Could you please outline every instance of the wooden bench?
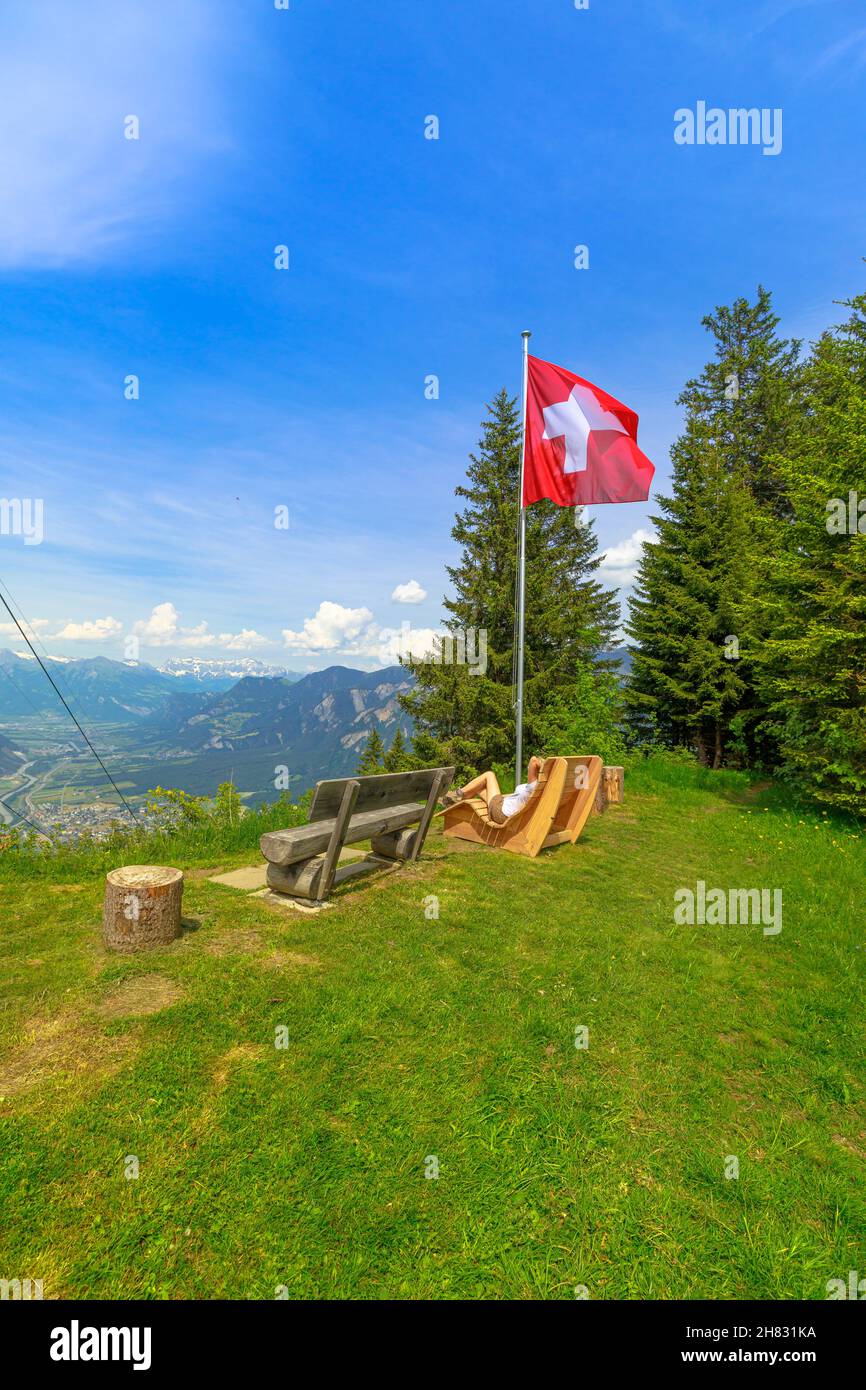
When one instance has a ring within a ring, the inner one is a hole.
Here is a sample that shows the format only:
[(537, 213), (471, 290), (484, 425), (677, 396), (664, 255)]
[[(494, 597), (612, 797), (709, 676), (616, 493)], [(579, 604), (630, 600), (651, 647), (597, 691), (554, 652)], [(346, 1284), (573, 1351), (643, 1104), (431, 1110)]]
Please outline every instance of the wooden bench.
[[(275, 891), (317, 903), (327, 899), (333, 887), (348, 879), (400, 861), (416, 861), (421, 851), (439, 798), (449, 789), (455, 769), (451, 767), (322, 781), (316, 785), (307, 825), (264, 834), (260, 841), (262, 853), (268, 862), (267, 883)], [(358, 861), (339, 866), (340, 851), (344, 846), (370, 839), (373, 852)]]

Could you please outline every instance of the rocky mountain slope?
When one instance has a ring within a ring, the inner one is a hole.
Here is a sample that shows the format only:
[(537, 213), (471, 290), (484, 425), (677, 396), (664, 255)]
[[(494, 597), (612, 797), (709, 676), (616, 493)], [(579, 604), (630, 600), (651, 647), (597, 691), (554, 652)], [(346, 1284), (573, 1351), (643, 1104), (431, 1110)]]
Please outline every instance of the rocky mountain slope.
[(0, 775), (4, 776), (13, 775), (20, 771), (22, 765), (26, 760), (26, 755), (22, 750), (18, 749), (12, 741), (0, 733)]
[(400, 708), (397, 697), (410, 689), (410, 679), (399, 665), (372, 673), (337, 666), (291, 681), (284, 678), (243, 678), (228, 691), (214, 695), (178, 694), (141, 726), (143, 747), (151, 739), (173, 756), (193, 756), (219, 750), (242, 754), (249, 751), (272, 752), (276, 762), (287, 761), (293, 770), (328, 777), (353, 771), (371, 729), (377, 728), (388, 747), (399, 726), (406, 735), (411, 735), (411, 721)]
[[(207, 766), (206, 780), (226, 774), (253, 787), (272, 785), (271, 768), (287, 766), (295, 784), (353, 772), (370, 731), (377, 728), (387, 749), (399, 727), (409, 737), (412, 723), (399, 707), (398, 696), (410, 688), (409, 676), (399, 665), (372, 673), (336, 666), (303, 677), (246, 675), (225, 689), (223, 677), (211, 677), (217, 687), (209, 686), (206, 672), (172, 675), (143, 663), (127, 663), (100, 658), (45, 662), (73, 710), (106, 755), (124, 758), (127, 767), (151, 768), (149, 786), (168, 779), (195, 778)], [(69, 727), (69, 752), (80, 759), (82, 771), (93, 771), (89, 755), (36, 660), (5, 650), (0, 653), (0, 728), (16, 739), (14, 748), (0, 746), (0, 772), (16, 770), (15, 750), (40, 746), (51, 762), (51, 746), (43, 743)], [(165, 763), (181, 763), (180, 769), (160, 773)]]

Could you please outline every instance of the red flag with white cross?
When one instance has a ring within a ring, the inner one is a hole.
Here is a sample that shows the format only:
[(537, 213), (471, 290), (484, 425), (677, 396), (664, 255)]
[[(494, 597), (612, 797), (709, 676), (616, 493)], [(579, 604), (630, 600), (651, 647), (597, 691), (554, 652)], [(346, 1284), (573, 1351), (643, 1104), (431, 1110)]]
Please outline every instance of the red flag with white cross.
[(528, 360), (524, 466), (523, 505), (528, 506), (546, 497), (561, 506), (642, 501), (647, 499), (655, 467), (637, 446), (638, 415), (595, 385), (558, 366), (529, 355)]

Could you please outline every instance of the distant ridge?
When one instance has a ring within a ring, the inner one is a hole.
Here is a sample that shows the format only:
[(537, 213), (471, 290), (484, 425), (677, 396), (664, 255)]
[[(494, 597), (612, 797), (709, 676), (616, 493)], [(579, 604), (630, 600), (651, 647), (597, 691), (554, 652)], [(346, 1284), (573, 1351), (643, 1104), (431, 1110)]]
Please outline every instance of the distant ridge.
[(374, 727), (379, 731), (387, 748), (398, 728), (410, 737), (413, 723), (399, 705), (399, 695), (410, 691), (413, 679), (403, 667), (395, 666), (372, 672), (336, 666), (297, 679), (244, 677), (228, 690), (207, 695), (200, 692), (179, 693), (142, 724), (142, 747), (154, 739), (165, 753), (179, 758), (227, 751), (235, 754), (268, 753), (290, 763), (292, 772), (305, 777), (339, 776), (354, 771), (364, 743)]
[[(212, 692), (226, 691), (239, 680), (253, 676), (294, 681), (300, 677), (251, 659), (229, 661), (201, 658), (179, 658), (160, 669), (143, 661), (120, 661), (98, 656), (83, 658), (44, 657), (45, 663), (69, 698), (78, 714), (97, 721), (132, 722), (149, 717), (181, 691)], [(33, 657), (4, 648), (0, 653), (0, 721), (42, 713), (57, 714), (59, 701)]]

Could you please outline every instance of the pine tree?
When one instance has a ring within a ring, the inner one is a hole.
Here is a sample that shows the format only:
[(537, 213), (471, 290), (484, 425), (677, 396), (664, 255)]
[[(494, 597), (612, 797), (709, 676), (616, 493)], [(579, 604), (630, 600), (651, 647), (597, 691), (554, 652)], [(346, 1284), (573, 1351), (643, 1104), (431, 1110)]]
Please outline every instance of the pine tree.
[(630, 606), (629, 634), (637, 643), (627, 695), (629, 707), (639, 721), (648, 717), (665, 744), (693, 746), (702, 762), (719, 766), (746, 688), (740, 664), (735, 614), (748, 580), (745, 565), (749, 500), (738, 478), (727, 473), (699, 421), (689, 421), (684, 436), (673, 448), (673, 496), (657, 499), (662, 513), (654, 518), (659, 540), (645, 546)]
[(380, 735), (377, 729), (373, 727), (364, 745), (357, 767), (357, 775), (371, 775), (382, 771), (384, 760), (384, 746)]
[(801, 385), (797, 343), (778, 338), (769, 294), (760, 287), (754, 305), (740, 298), (730, 307), (721, 306), (702, 321), (715, 338), (715, 356), (698, 379), (688, 381), (678, 401), (686, 410), (684, 433), (672, 449), (673, 495), (659, 498), (658, 540), (644, 548), (627, 630), (637, 646), (627, 693), (632, 723), (638, 732), (650, 729), (665, 743), (692, 745), (702, 761), (718, 766), (728, 752), (750, 762), (763, 750), (759, 736), (763, 714), (754, 689), (752, 662), (763, 635), (758, 612), (749, 601), (764, 576), (767, 527), (791, 512), (785, 482), (777, 467), (777, 452), (795, 431)]
[(767, 709), (766, 724), (779, 746), (779, 769), (784, 777), (822, 802), (866, 816), (866, 504), (866, 438), (866, 294), (847, 303), (852, 315), (844, 325), (821, 336), (805, 371), (806, 409), (786, 451), (774, 461), (791, 504), (791, 520), (777, 524), (770, 549), (769, 579), (754, 599), (766, 637), (756, 652), (756, 680)]
[[(447, 631), (475, 654), (471, 633), (486, 635), (486, 662), (466, 663), (407, 660), (417, 685), (401, 702), (415, 723), (414, 753), (423, 762), (455, 762), (461, 774), (498, 764), (508, 766), (513, 758), (514, 732), (513, 664), (515, 637), (520, 421), (515, 401), (503, 389), (488, 408), (478, 453), (470, 455), (467, 482), (455, 491), (467, 504), (456, 516), (452, 534), (463, 550), (457, 565), (447, 568), (454, 595), (444, 600)], [(579, 667), (591, 665), (599, 649), (609, 644), (618, 621), (617, 599), (593, 577), (600, 561), (593, 526), (580, 522), (573, 511), (544, 502), (527, 509), (524, 723), (526, 749), (533, 749), (547, 702), (556, 692), (566, 697)]]
[(711, 422), (713, 436), (728, 472), (739, 474), (758, 504), (781, 516), (788, 513), (784, 484), (774, 461), (798, 423), (801, 376), (799, 365), (801, 342), (778, 337), (779, 318), (773, 311), (771, 294), (759, 285), (754, 303), (741, 296), (731, 306), (719, 306), (701, 322), (714, 337), (715, 359), (706, 365), (700, 377), (687, 382), (679, 400), (690, 416)]
[(391, 745), (384, 757), (384, 772), (399, 772), (409, 770), (412, 761), (407, 748), (402, 730), (398, 726)]

